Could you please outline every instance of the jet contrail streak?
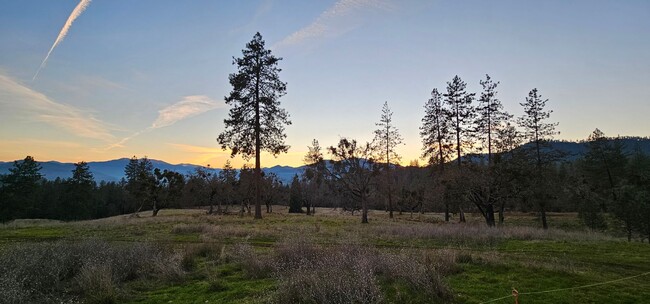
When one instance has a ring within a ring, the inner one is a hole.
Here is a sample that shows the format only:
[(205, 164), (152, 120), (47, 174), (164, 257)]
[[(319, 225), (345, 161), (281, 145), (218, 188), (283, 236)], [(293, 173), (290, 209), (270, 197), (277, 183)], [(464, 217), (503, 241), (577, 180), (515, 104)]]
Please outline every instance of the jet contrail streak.
[(90, 4), (91, 0), (81, 0), (77, 6), (74, 9), (68, 18), (55, 41), (42, 62), (39, 68), (33, 77), (32, 81), (37, 77), (41, 70), (45, 65), (47, 60), (54, 49), (66, 36), (72, 24), (81, 14), (87, 7)]

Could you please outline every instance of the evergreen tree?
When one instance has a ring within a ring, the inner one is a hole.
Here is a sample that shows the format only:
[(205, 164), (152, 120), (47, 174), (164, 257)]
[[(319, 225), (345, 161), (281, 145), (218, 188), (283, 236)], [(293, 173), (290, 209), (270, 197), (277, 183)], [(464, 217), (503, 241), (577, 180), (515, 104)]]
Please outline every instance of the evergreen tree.
[(232, 107), (229, 112), (229, 117), (224, 120), (226, 128), (218, 137), (218, 141), (224, 150), (230, 148), (232, 157), (240, 153), (246, 160), (255, 157), (255, 219), (261, 219), (261, 181), (260, 154), (262, 150), (268, 151), (273, 155), (288, 151), (289, 147), (284, 141), (286, 137), (284, 126), (291, 124), (288, 113), (280, 107), (279, 98), (286, 94), (286, 84), (279, 79), (278, 73), (282, 70), (276, 66), (281, 59), (272, 55), (270, 50), (265, 49), (265, 43), (260, 33), (257, 33), (242, 52), (243, 58), (234, 58), (233, 64), (237, 64), (238, 72), (229, 75), (229, 81), (233, 88), (229, 96), (225, 97), (226, 103)]
[(392, 186), (391, 173), (391, 164), (397, 164), (401, 158), (395, 149), (404, 142), (398, 130), (392, 123), (392, 116), (393, 114), (386, 101), (383, 106), (380, 122), (375, 124), (378, 128), (375, 132), (374, 144), (376, 145), (376, 151), (382, 151), (378, 154), (377, 161), (385, 164), (384, 171), (385, 169), (388, 202), (389, 218), (393, 218)]
[(488, 158), (488, 164), (492, 164), (493, 147), (495, 134), (511, 116), (503, 108), (503, 106), (498, 98), (496, 98), (498, 82), (493, 82), (490, 76), (486, 74), (486, 79), (480, 81), (483, 91), (480, 96), (476, 110), (478, 115), (476, 121), (475, 120), (477, 133), (483, 142), (484, 146), (487, 146)]
[(75, 167), (72, 171), (73, 174), (71, 178), (66, 181), (65, 194), (63, 201), (64, 209), (61, 215), (63, 219), (72, 219), (76, 220), (85, 219), (89, 219), (95, 216), (93, 208), (94, 198), (93, 196), (96, 186), (93, 175), (87, 163), (83, 161), (74, 164)]
[(529, 92), (528, 98), (526, 96), (525, 102), (520, 104), (524, 109), (524, 115), (518, 118), (518, 125), (524, 129), (524, 138), (533, 145), (534, 153), (537, 167), (540, 171), (543, 165), (547, 164), (550, 160), (542, 150), (547, 142), (555, 135), (560, 133), (554, 130), (558, 123), (550, 123), (546, 122), (553, 110), (545, 110), (546, 103), (548, 99), (543, 100), (537, 89), (535, 88)]
[(290, 198), (289, 213), (302, 213), (303, 196), (301, 186), (301, 184), (297, 175), (294, 175), (290, 188)]
[(466, 93), (466, 84), (459, 76), (455, 76), (451, 82), (447, 82), (447, 91), (444, 95), (446, 104), (448, 105), (449, 109), (446, 113), (448, 121), (450, 121), (451, 129), (454, 135), (456, 143), (454, 147), (457, 154), (457, 161), (459, 168), (461, 165), (461, 153), (464, 147), (472, 147), (472, 125), (475, 114), (474, 108), (472, 105), (474, 99), (475, 93)]
[(233, 203), (234, 198), (235, 194), (235, 190), (237, 183), (237, 170), (233, 168), (229, 160), (227, 160), (224, 166), (218, 175), (220, 182), (222, 186), (222, 199), (226, 204), (226, 208), (228, 208), (227, 206)]
[(430, 165), (436, 164), (442, 169), (446, 160), (452, 152), (452, 148), (453, 144), (451, 142), (452, 138), (450, 132), (450, 123), (448, 111), (444, 106), (442, 102), (442, 94), (438, 90), (434, 88), (431, 93), (431, 97), (425, 105), (425, 115), (422, 119), (422, 125), (420, 128), (420, 137), (422, 138), (423, 148), (422, 158), (427, 160)]
[(304, 163), (306, 164), (306, 168), (303, 174), (305, 185), (303, 188), (303, 194), (304, 198), (307, 202), (307, 215), (315, 213), (315, 201), (322, 199), (322, 193), (325, 187), (326, 173), (326, 164), (318, 140), (313, 139), (312, 146), (308, 146), (308, 151), (304, 158)]
[(154, 170), (152, 162), (146, 157), (139, 159), (133, 156), (129, 161), (125, 168), (126, 184), (126, 189), (135, 201), (137, 208), (135, 211), (136, 215), (152, 197), (152, 191), (154, 187), (155, 179), (153, 171)]
[(581, 163), (585, 177), (594, 190), (603, 197), (600, 208), (603, 212), (607, 212), (607, 206), (606, 201), (617, 201), (617, 188), (623, 177), (627, 160), (625, 155), (623, 142), (617, 138), (607, 138), (601, 130), (595, 129), (593, 133), (587, 138), (588, 148)]
[(4, 175), (0, 184), (2, 184), (2, 191), (4, 197), (0, 203), (0, 220), (5, 221), (11, 219), (38, 216), (39, 191), (43, 178), (40, 172), (41, 168), (40, 164), (34, 160), (33, 156), (27, 156), (23, 161), (14, 161), (13, 165), (9, 170), (8, 174)]
[(509, 154), (509, 158), (512, 159), (514, 155), (515, 149), (521, 145), (523, 140), (522, 135), (517, 129), (510, 121), (506, 121), (505, 123), (495, 130), (496, 132), (495, 137), (493, 140), (493, 148), (496, 153), (505, 153)]
[(629, 241), (631, 240), (632, 232), (636, 231), (643, 237), (647, 237), (650, 244), (650, 157), (637, 146), (631, 156), (625, 169), (625, 178), (618, 190), (620, 193), (618, 199), (614, 203), (612, 211), (617, 218), (624, 222)]
[(548, 99), (544, 100), (535, 87), (529, 94), (524, 103), (519, 103), (524, 109), (524, 115), (518, 119), (518, 125), (524, 129), (524, 137), (533, 147), (536, 171), (535, 182), (533, 183), (535, 186), (532, 190), (531, 198), (537, 202), (540, 212), (543, 228), (548, 230), (548, 225), (546, 217), (546, 206), (550, 196), (550, 188), (543, 186), (551, 181), (543, 177), (545, 167), (553, 160), (552, 151), (542, 151), (543, 147), (553, 135), (558, 134), (555, 130), (557, 123), (550, 123), (546, 122), (552, 112), (551, 110), (545, 110), (546, 103)]
[(89, 165), (84, 161), (82, 161), (74, 164), (75, 168), (72, 170), (73, 174), (71, 180), (72, 182), (77, 184), (92, 185), (94, 186), (95, 182), (93, 174), (90, 170)]

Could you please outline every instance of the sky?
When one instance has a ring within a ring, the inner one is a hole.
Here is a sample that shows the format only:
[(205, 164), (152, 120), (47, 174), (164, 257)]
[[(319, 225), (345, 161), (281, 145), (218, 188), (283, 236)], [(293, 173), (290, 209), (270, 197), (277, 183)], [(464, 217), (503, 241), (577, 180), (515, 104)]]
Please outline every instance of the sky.
[(405, 140), (397, 150), (405, 164), (420, 157), (421, 147), (419, 133), (424, 105), (434, 87), (441, 91), (456, 74), (468, 83), (468, 91), (481, 92), (479, 81), (487, 74), (500, 83), (497, 96), (508, 111), (518, 117), (524, 114), (520, 105), (531, 89), (537, 88), (552, 111), (550, 122), (559, 122), (557, 139), (584, 139), (597, 127), (607, 135), (650, 136), (650, 2), (645, 0), (611, 1), (486, 1), (340, 0), (336, 1), (270, 0), (251, 1), (101, 0), (8, 0), (0, 2), (0, 161), (12, 161), (30, 155), (39, 161), (100, 161), (132, 156), (153, 158), (173, 163), (188, 163), (221, 167), (229, 159), (236, 168), (247, 162), (219, 148), (216, 140), (229, 110), (223, 99), (231, 91), (227, 75), (236, 71), (231, 58), (240, 56), (245, 45), (258, 30), (275, 56), (282, 57), (280, 79), (288, 83), (286, 95), (279, 100), (294, 122), (285, 129), (290, 151), (277, 157), (262, 154), (262, 167), (278, 165), (300, 166), (312, 139), (318, 139), (322, 147), (335, 145), (342, 136), (370, 142), (386, 100), (393, 112), (393, 121)]

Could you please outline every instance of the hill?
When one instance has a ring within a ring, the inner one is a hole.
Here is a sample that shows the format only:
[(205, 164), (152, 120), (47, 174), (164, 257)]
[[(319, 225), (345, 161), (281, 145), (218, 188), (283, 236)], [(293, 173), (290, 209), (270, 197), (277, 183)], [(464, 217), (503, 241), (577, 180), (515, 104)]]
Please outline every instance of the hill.
[[(560, 151), (564, 155), (566, 161), (574, 161), (582, 157), (589, 149), (589, 143), (585, 141), (580, 141), (576, 142), (572, 141), (563, 141), (555, 140), (549, 142), (549, 146), (543, 149)], [(623, 142), (624, 152), (629, 155), (633, 153), (639, 148), (643, 153), (650, 155), (650, 138), (634, 137), (622, 137), (619, 139)], [(462, 157), (465, 159), (469, 159), (473, 162), (479, 162), (487, 160), (487, 154), (470, 154)], [(518, 148), (532, 148), (532, 143), (526, 143)]]
[[(130, 160), (127, 157), (113, 160), (93, 162), (88, 162), (90, 169), (94, 176), (96, 181), (106, 181), (108, 182), (121, 180), (124, 176), (124, 169)], [(59, 178), (65, 179), (71, 177), (74, 167), (74, 163), (64, 163), (56, 161), (39, 162), (42, 168), (41, 171), (45, 178), (52, 180)], [(172, 164), (159, 160), (152, 159), (153, 166), (162, 170), (168, 170), (177, 172), (186, 175), (191, 173), (201, 166), (192, 164)], [(263, 168), (264, 173), (274, 173), (285, 183), (289, 183), (295, 174), (301, 174), (303, 167), (296, 168), (287, 166), (275, 166), (268, 168)], [(6, 174), (13, 165), (13, 162), (0, 162), (0, 174)], [(219, 169), (207, 169), (217, 173), (221, 170)]]

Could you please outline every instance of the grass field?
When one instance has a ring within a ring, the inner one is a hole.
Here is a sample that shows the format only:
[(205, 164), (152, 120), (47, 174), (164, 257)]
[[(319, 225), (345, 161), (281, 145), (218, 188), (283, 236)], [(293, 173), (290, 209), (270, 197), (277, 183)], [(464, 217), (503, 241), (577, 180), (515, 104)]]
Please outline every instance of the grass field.
[[(121, 216), (97, 220), (68, 223), (38, 220), (13, 221), (0, 227), (0, 265), (5, 271), (0, 277), (0, 302), (175, 303), (282, 303), (297, 302), (320, 303), (480, 303), (510, 295), (513, 286), (520, 292), (519, 303), (650, 303), (650, 275), (627, 278), (650, 272), (650, 244), (637, 242), (629, 243), (615, 234), (592, 233), (582, 229), (575, 214), (550, 214), (548, 231), (540, 230), (534, 214), (506, 214), (506, 225), (496, 228), (487, 228), (478, 216), (470, 216), (467, 224), (444, 223), (440, 214), (404, 214), (391, 221), (383, 211), (370, 211), (370, 224), (361, 225), (359, 217), (329, 209), (319, 209), (315, 216), (288, 213), (280, 206), (260, 220), (234, 215), (206, 215), (204, 210), (162, 210), (156, 218), (145, 212), (138, 217)], [(514, 303), (514, 298), (508, 297), (490, 303)], [(44, 276), (34, 268), (49, 269), (50, 277)]]

